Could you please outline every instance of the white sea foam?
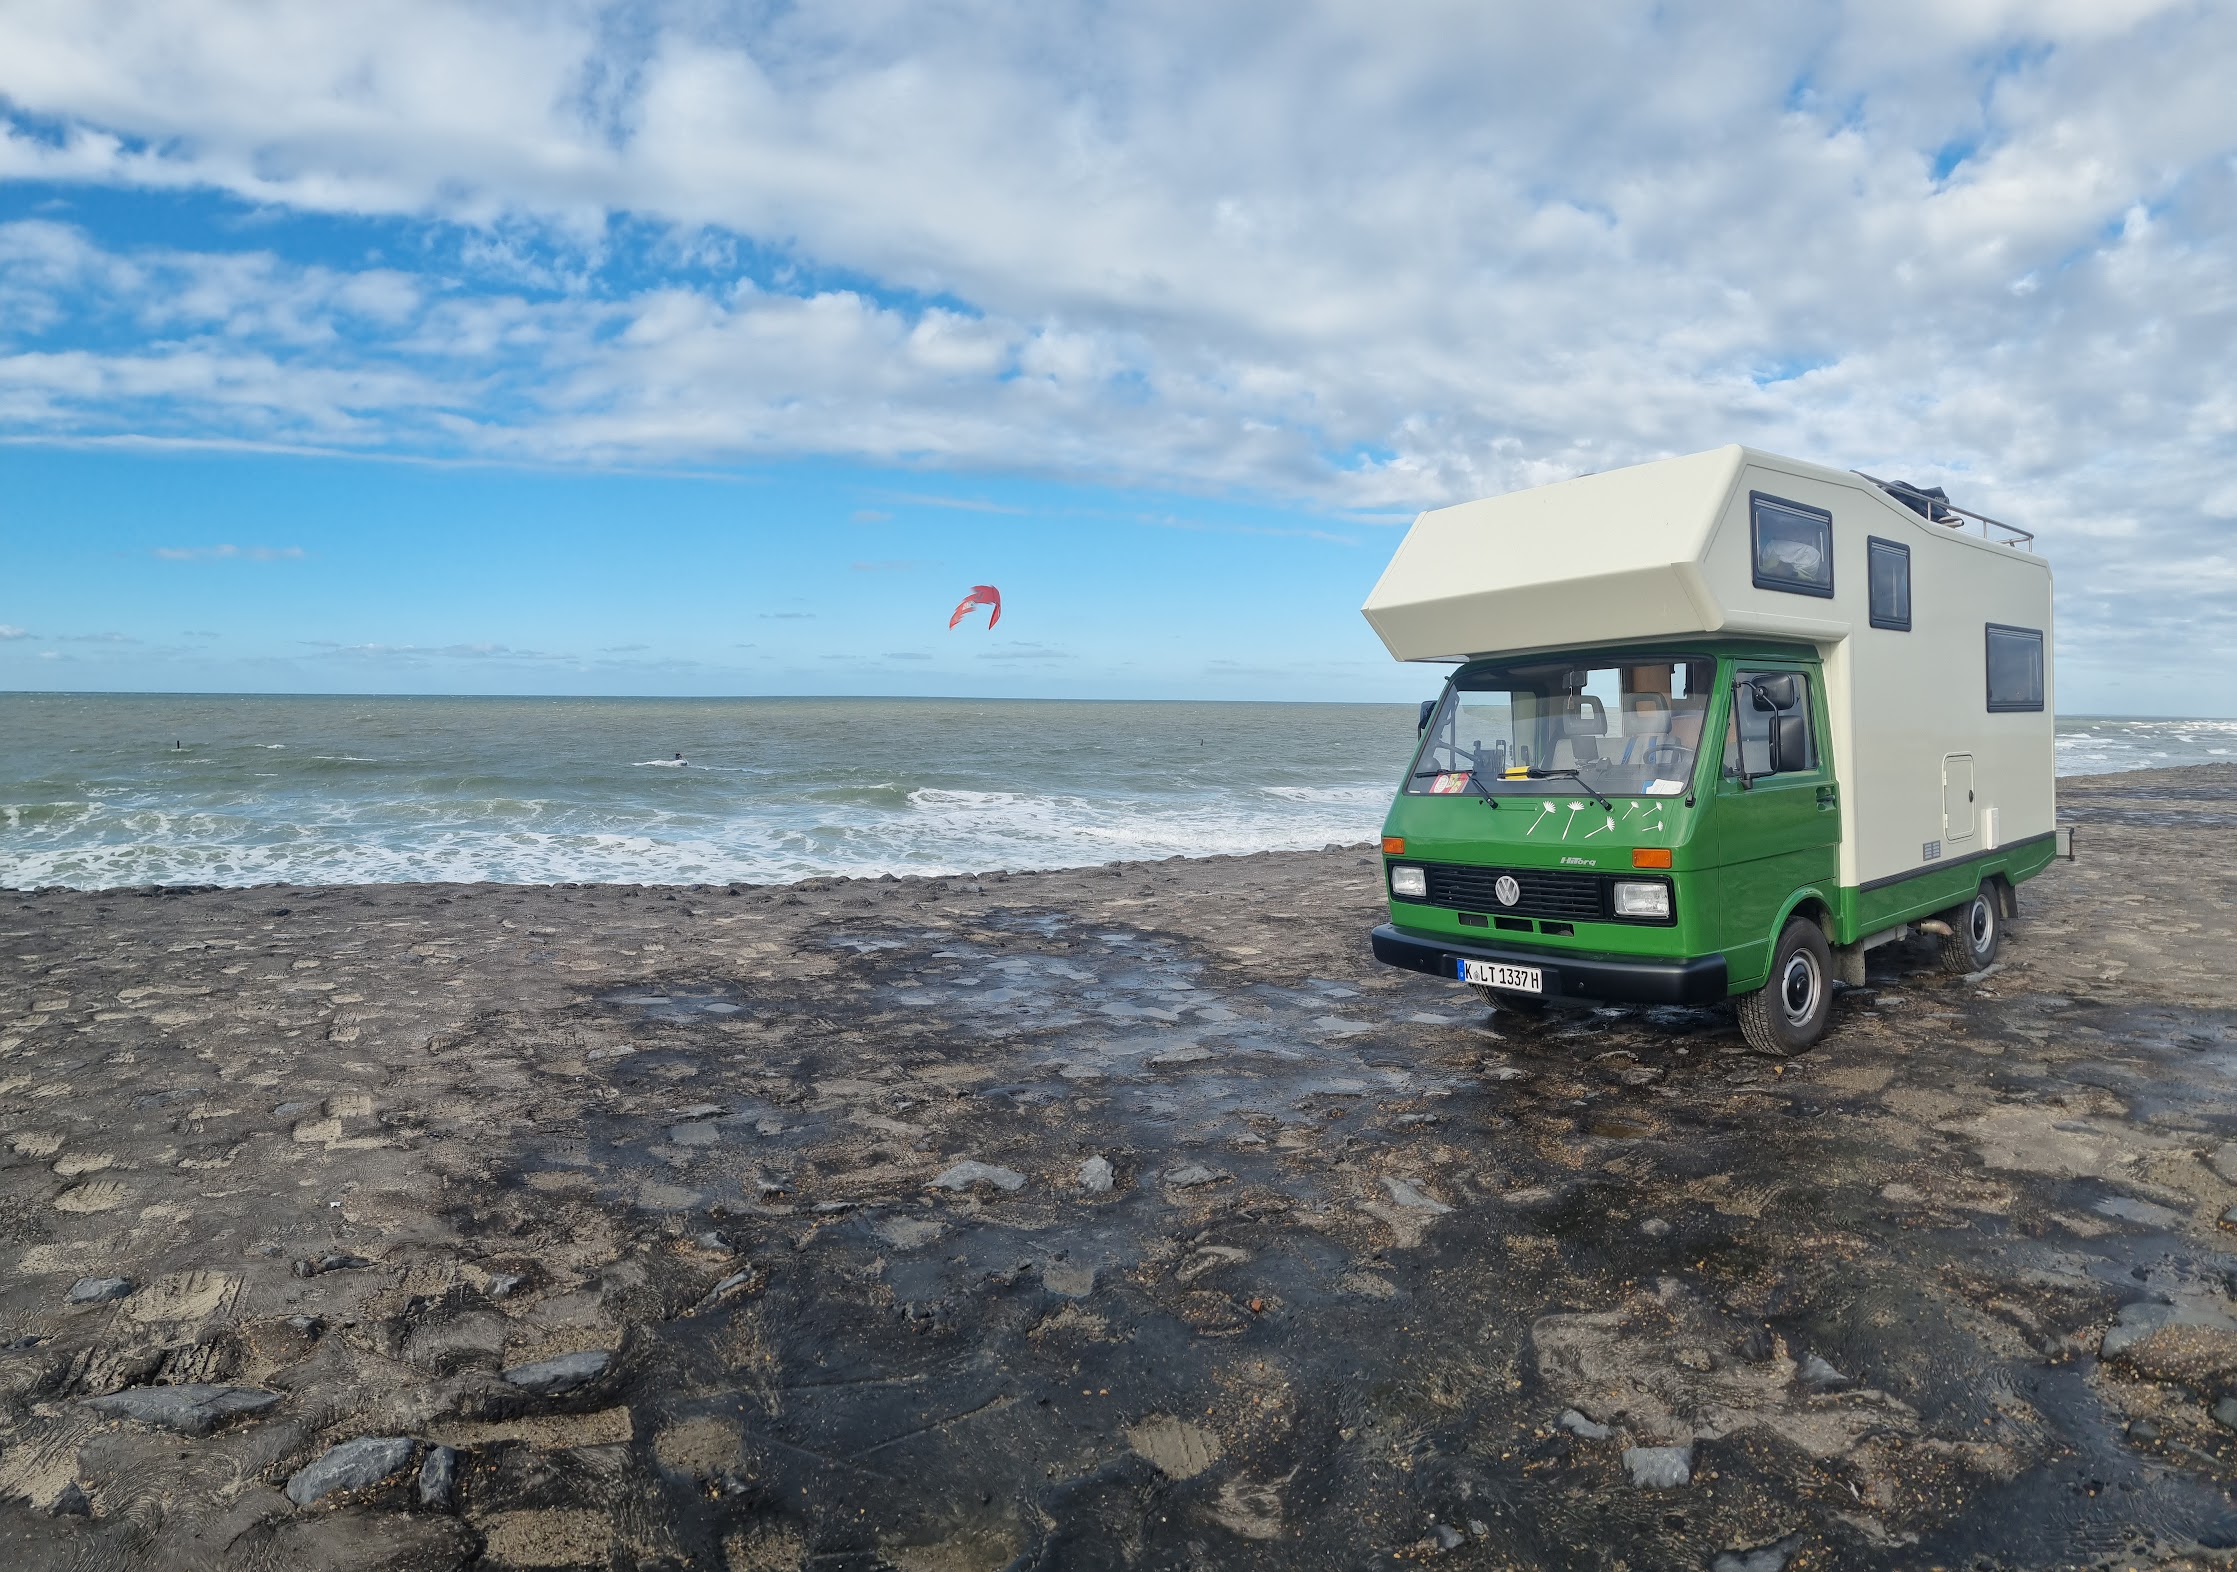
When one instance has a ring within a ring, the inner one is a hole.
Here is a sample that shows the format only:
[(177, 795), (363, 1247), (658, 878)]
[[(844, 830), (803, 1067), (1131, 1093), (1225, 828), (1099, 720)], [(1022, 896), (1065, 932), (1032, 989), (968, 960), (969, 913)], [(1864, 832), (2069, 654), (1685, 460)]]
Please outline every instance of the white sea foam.
[[(815, 876), (1019, 870), (1361, 843), (1375, 836), (1415, 739), (1411, 706), (998, 704), (933, 701), (733, 701), (696, 705), (628, 701), (274, 700), (72, 700), (0, 695), (0, 886), (400, 882), (780, 882)], [(2062, 721), (2057, 767), (2066, 774), (2237, 758), (2237, 721)], [(640, 754), (685, 750), (692, 768)]]

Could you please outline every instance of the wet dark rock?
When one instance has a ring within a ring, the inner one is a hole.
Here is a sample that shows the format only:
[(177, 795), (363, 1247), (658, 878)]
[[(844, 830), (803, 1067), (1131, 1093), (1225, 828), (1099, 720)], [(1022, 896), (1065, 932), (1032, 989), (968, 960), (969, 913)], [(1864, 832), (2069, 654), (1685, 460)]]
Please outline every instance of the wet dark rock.
[(49, 1517), (88, 1517), (92, 1514), (90, 1500), (77, 1482), (73, 1481), (66, 1484), (47, 1506), (46, 1510)]
[(1689, 1485), (1691, 1478), (1691, 1446), (1632, 1447), (1623, 1452), (1623, 1462), (1635, 1487), (1645, 1489), (1669, 1489)]
[(419, 1503), (425, 1510), (448, 1512), (454, 1506), (458, 1459), (458, 1455), (452, 1447), (438, 1445), (431, 1448), (423, 1460), (418, 1474), (417, 1489)]
[(693, 1242), (698, 1248), (722, 1255), (735, 1254), (735, 1245), (729, 1236), (720, 1230), (709, 1230), (695, 1236)]
[(1771, 1359), (1776, 1351), (1775, 1341), (1766, 1327), (1756, 1326), (1748, 1329), (1734, 1344), (1735, 1352), (1743, 1359), (1750, 1363), (1762, 1363)]
[(2176, 1302), (2144, 1301), (2123, 1307), (2100, 1343), (2100, 1357), (2125, 1363), (2140, 1374), (2157, 1379), (2190, 1382), (2237, 1373), (2237, 1320), (2220, 1300), (2200, 1297), (2181, 1297)]
[(2159, 1440), (2161, 1433), (2156, 1423), (2148, 1419), (2139, 1419), (2130, 1423), (2127, 1428), (2127, 1434), (2132, 1440), (2147, 1442)]
[(408, 1437), (364, 1437), (337, 1445), (289, 1478), (284, 1494), (298, 1507), (309, 1507), (330, 1494), (376, 1485), (407, 1465), (415, 1443)]
[(603, 1375), (612, 1360), (610, 1352), (603, 1350), (586, 1350), (507, 1369), (501, 1373), (504, 1380), (517, 1388), (540, 1395), (557, 1395), (585, 1385)]
[(1006, 1193), (1020, 1190), (1026, 1182), (1024, 1175), (1010, 1169), (973, 1160), (965, 1160), (951, 1166), (932, 1181), (933, 1187), (957, 1192), (966, 1191), (981, 1183), (989, 1184)]
[(66, 1292), (65, 1303), (72, 1305), (84, 1305), (110, 1302), (124, 1298), (134, 1291), (135, 1285), (130, 1279), (119, 1277), (98, 1278), (89, 1277), (80, 1279)]
[(107, 1417), (121, 1418), (186, 1435), (205, 1435), (232, 1417), (259, 1412), (281, 1401), (281, 1394), (254, 1388), (217, 1384), (196, 1383), (165, 1386), (137, 1387), (84, 1400), (86, 1406)]
[(2224, 1396), (2215, 1402), (2210, 1412), (2214, 1420), (2225, 1428), (2237, 1432), (2237, 1396)]
[(286, 1317), (286, 1324), (296, 1331), (308, 1338), (316, 1338), (324, 1331), (324, 1317), (310, 1314), (297, 1314)]
[(1609, 1439), (1613, 1432), (1610, 1427), (1597, 1423), (1576, 1409), (1566, 1409), (1558, 1417), (1556, 1422), (1559, 1427), (1582, 1439), (1597, 1441)]

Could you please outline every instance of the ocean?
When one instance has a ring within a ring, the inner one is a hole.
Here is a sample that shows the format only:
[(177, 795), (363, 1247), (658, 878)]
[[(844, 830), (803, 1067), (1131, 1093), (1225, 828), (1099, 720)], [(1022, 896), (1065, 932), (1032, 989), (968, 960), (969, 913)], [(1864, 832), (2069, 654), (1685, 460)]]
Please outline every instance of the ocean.
[[(1015, 870), (1354, 843), (1372, 838), (1414, 740), (1414, 705), (783, 698), (711, 700), (0, 694), (0, 887), (440, 881), (559, 882), (780, 882), (815, 876)], [(2237, 722), (2083, 718), (2059, 721), (2058, 769), (2067, 775), (2237, 759)]]

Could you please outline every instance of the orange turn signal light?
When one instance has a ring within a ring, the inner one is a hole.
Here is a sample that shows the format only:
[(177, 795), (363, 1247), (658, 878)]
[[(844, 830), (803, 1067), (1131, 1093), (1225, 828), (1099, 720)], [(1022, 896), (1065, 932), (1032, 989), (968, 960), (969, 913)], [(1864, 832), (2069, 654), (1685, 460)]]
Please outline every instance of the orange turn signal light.
[(1382, 851), (1385, 855), (1392, 856), (1404, 855), (1405, 850), (1405, 841), (1403, 837), (1397, 836), (1384, 836), (1381, 840)]
[(1666, 848), (1638, 848), (1633, 850), (1631, 857), (1632, 866), (1637, 869), (1670, 869), (1672, 865), (1672, 851)]

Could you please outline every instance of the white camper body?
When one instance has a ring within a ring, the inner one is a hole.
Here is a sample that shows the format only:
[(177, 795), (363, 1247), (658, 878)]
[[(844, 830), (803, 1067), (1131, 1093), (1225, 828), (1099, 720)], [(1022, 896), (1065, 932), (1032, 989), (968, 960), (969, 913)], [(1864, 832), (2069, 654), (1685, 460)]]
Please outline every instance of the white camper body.
[[(1391, 653), (1404, 661), (1440, 661), (1682, 638), (1755, 639), (1811, 646), (1822, 664), (1832, 760), (1843, 806), (1838, 881), (1854, 892), (2054, 830), (2051, 570), (2033, 551), (1927, 518), (1864, 477), (1735, 445), (1428, 512), (1418, 517), (1362, 610)], [(1874, 562), (1886, 580), (1899, 561), (1907, 567), (1906, 617), (1874, 616)], [(1813, 557), (1820, 518), (1830, 539), (1830, 577)], [(2006, 690), (2000, 702), (1989, 693), (1992, 659)], [(2024, 691), (2029, 649), (2036, 663), (2033, 693)]]

